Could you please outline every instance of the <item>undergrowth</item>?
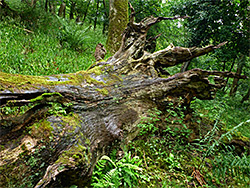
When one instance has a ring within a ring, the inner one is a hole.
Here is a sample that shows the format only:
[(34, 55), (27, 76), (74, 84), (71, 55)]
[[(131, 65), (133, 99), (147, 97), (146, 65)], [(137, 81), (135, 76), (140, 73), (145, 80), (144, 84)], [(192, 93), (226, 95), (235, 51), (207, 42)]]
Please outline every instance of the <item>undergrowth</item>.
[[(235, 187), (239, 186), (244, 187), (250, 187), (250, 181), (249, 176), (250, 168), (250, 161), (249, 148), (245, 148), (238, 152), (234, 145), (229, 144), (239, 129), (249, 126), (250, 120), (244, 121), (227, 131), (223, 129), (223, 123), (218, 120), (217, 121), (206, 119), (209, 117), (194, 116), (191, 121), (192, 123), (184, 121), (184, 109), (180, 102), (174, 103), (170, 102), (165, 111), (154, 109), (148, 111), (148, 116), (143, 118), (138, 126), (140, 130), (139, 136), (128, 144), (125, 149), (123, 147), (124, 157), (124, 164), (134, 165), (135, 158), (138, 162), (136, 165), (140, 170), (134, 172), (132, 168), (124, 172), (123, 176), (133, 177), (137, 177), (137, 181), (133, 183), (139, 187)], [(113, 173), (117, 168), (121, 161), (116, 158), (118, 150), (114, 150), (111, 155), (111, 158), (105, 156), (98, 162), (93, 174), (92, 187), (131, 187), (122, 180), (118, 184), (114, 183), (119, 179), (118, 173)], [(194, 139), (193, 133), (198, 132), (194, 128), (196, 125), (200, 129), (204, 129), (204, 124), (210, 124), (205, 130), (200, 130)], [(202, 116), (206, 115), (199, 113)]]
[[(20, 18), (5, 17), (0, 23), (0, 67), (0, 71), (14, 74), (35, 75), (46, 75), (75, 72), (85, 69), (95, 61), (94, 56), (95, 46), (100, 42), (105, 44), (106, 36), (102, 35), (101, 28), (98, 28), (94, 31), (90, 26), (78, 25), (74, 22), (70, 22), (61, 18), (51, 17), (46, 17), (36, 18), (41, 25), (31, 27), (29, 21), (24, 21), (20, 23)], [(42, 27), (42, 25), (46, 22), (46, 27)]]
[[(245, 102), (242, 104), (241, 102), (242, 96), (237, 93), (237, 96), (232, 97), (230, 96), (226, 93), (222, 91), (218, 91), (215, 99), (213, 100), (208, 100), (204, 101), (197, 99), (192, 103), (192, 107), (197, 110), (196, 111), (195, 113), (200, 115), (201, 117), (205, 117), (211, 120), (212, 120), (216, 119), (221, 121), (225, 126), (223, 127), (226, 131), (231, 129), (235, 126), (240, 123), (248, 120), (249, 119), (250, 105), (249, 100)], [(248, 124), (243, 127), (238, 128), (238, 134), (246, 137), (250, 138), (250, 124)]]

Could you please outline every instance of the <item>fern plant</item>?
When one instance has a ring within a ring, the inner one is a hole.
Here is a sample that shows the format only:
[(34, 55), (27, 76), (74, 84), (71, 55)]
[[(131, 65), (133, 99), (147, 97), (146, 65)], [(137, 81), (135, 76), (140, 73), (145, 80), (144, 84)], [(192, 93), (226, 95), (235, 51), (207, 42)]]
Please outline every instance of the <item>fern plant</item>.
[(140, 167), (141, 161), (138, 156), (132, 157), (130, 152), (125, 152), (124, 157), (120, 160), (113, 160), (109, 157), (105, 155), (101, 157), (102, 158), (98, 161), (92, 176), (92, 184), (90, 184), (94, 187), (115, 187), (113, 188), (122, 187), (133, 187), (137, 185), (140, 179), (142, 180), (146, 180), (146, 176), (142, 174), (143, 169), (141, 168)]
[(225, 180), (227, 175), (231, 177), (236, 177), (240, 179), (242, 179), (246, 182), (247, 180), (248, 182), (250, 181), (249, 177), (250, 171), (250, 156), (243, 155), (242, 157), (235, 155), (231, 152), (229, 151), (228, 151), (220, 153), (217, 157), (216, 155), (215, 159), (212, 161), (213, 173), (217, 178), (221, 178), (224, 180)]
[[(200, 151), (205, 151), (203, 158), (199, 166), (199, 170), (203, 167), (205, 158), (213, 156), (212, 165), (213, 172), (213, 176), (217, 178), (221, 182), (228, 183), (225, 181), (229, 178), (232, 182), (232, 178), (237, 179), (242, 179), (249, 182), (250, 181), (249, 177), (250, 169), (250, 155), (245, 155), (239, 156), (233, 153), (235, 147), (231, 147), (225, 144), (225, 142), (231, 141), (237, 129), (246, 124), (250, 122), (250, 120), (246, 120), (248, 121), (242, 122), (226, 133), (221, 135), (219, 139), (215, 139), (215, 133), (218, 128), (217, 125), (217, 121), (214, 125), (213, 129), (207, 133), (207, 135), (202, 139), (201, 139), (199, 143)], [(220, 149), (223, 148), (223, 150)]]
[(60, 29), (61, 31), (60, 33), (59, 31), (58, 37), (61, 42), (63, 45), (67, 45), (71, 48), (77, 50), (81, 49), (82, 46), (87, 38), (89, 38), (86, 33), (90, 28), (92, 26), (89, 26), (84, 29), (83, 30), (83, 26), (78, 24), (73, 21), (68, 21), (65, 19), (58, 16), (57, 17), (61, 25)]
[[(218, 140), (214, 139), (214, 133), (217, 128), (218, 130), (217, 123), (218, 122), (216, 122), (212, 131), (208, 132), (208, 133), (205, 137), (205, 138), (200, 141), (200, 146), (202, 146), (202, 143), (211, 143), (211, 145), (205, 144), (209, 147), (206, 150), (206, 152), (203, 158), (204, 158), (210, 155), (214, 152), (218, 150), (215, 149), (218, 149), (220, 145), (224, 144), (225, 139), (230, 142), (236, 130), (247, 123), (249, 123), (250, 121), (250, 120), (246, 120), (248, 121), (243, 122), (236, 126), (232, 129), (224, 134), (222, 134), (220, 138)], [(224, 147), (228, 147), (226, 146), (224, 145)]]

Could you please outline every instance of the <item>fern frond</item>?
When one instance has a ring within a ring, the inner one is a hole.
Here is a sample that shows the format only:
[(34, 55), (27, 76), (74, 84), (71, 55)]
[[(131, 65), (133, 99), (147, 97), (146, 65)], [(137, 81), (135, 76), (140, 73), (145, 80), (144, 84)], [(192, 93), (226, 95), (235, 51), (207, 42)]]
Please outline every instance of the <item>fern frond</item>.
[(100, 160), (105, 160), (110, 162), (113, 166), (117, 168), (117, 165), (111, 160), (112, 159), (105, 155), (103, 156), (102, 156)]

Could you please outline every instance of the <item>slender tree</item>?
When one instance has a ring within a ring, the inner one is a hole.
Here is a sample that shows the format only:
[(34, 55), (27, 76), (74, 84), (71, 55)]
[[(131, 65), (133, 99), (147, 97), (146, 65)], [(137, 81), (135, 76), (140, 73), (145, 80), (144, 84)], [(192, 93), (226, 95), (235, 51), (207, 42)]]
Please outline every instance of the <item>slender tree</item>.
[(99, 6), (100, 0), (97, 0), (96, 5), (96, 13), (94, 23), (94, 31), (96, 28), (97, 20), (99, 12)]
[(84, 13), (83, 22), (84, 23), (86, 19), (88, 11), (91, 1), (92, 0), (88, 0), (86, 8)]
[[(236, 73), (240, 75), (242, 72), (243, 66), (244, 68), (245, 61), (245, 57), (246, 56), (242, 55), (241, 56), (237, 66), (237, 70)], [(238, 87), (238, 83), (239, 79), (234, 78), (233, 83), (231, 88), (230, 93), (231, 96), (235, 94), (237, 90)]]

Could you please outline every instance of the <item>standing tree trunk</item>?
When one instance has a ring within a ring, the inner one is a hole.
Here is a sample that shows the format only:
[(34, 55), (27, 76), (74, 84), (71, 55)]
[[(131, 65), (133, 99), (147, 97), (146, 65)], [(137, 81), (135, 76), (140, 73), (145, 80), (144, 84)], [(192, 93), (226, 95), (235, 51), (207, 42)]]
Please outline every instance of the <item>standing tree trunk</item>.
[[(242, 71), (244, 64), (244, 60), (245, 62), (244, 57), (244, 55), (242, 55), (239, 61), (236, 73), (239, 75), (243, 72)], [(238, 78), (234, 78), (233, 83), (231, 88), (230, 93), (231, 96), (235, 94), (237, 90), (238, 86), (238, 82), (239, 80)]]
[(109, 0), (109, 25), (107, 42), (106, 47), (109, 52), (113, 54), (119, 49), (121, 43), (120, 43), (122, 39), (122, 34), (127, 25), (128, 21), (128, 0)]
[[(96, 162), (103, 154), (108, 154), (115, 144), (126, 143), (134, 139), (139, 131), (137, 124), (141, 122), (141, 118), (147, 116), (148, 110), (156, 107), (167, 108), (165, 104), (167, 99), (178, 97), (187, 97), (189, 102), (195, 98), (204, 99), (213, 99), (217, 90), (223, 86), (223, 81), (217, 82), (218, 77), (229, 77), (246, 78), (231, 72), (209, 71), (195, 69), (173, 75), (166, 78), (160, 76), (163, 68), (177, 65), (208, 53), (226, 44), (222, 43), (216, 46), (211, 45), (203, 48), (184, 48), (171, 45), (164, 49), (153, 53), (145, 52), (144, 48), (147, 42), (146, 37), (148, 29), (153, 25), (164, 20), (172, 20), (185, 17), (168, 18), (164, 17), (151, 17), (144, 19), (139, 23), (134, 22), (135, 13), (131, 6), (132, 11), (129, 23), (123, 34), (120, 48), (108, 61), (95, 64), (87, 71), (80, 71), (76, 73), (41, 77), (37, 76), (12, 75), (0, 72), (0, 103), (1, 107), (0, 124), (0, 187), (11, 185), (18, 187), (67, 187), (74, 185), (81, 187), (89, 186), (91, 175)], [(215, 84), (209, 82), (208, 77), (215, 77)], [(11, 110), (14, 115), (8, 115)]]
[[(225, 91), (226, 89), (227, 84), (229, 80), (229, 76), (226, 80), (225, 85), (222, 90)], [(229, 70), (229, 72), (231, 72), (234, 66), (235, 62), (235, 61), (234, 59)]]
[(66, 13), (66, 4), (62, 2), (62, 4), (61, 4), (58, 12), (58, 16), (62, 17), (62, 15), (65, 19), (65, 13), (66, 15), (65, 11)]
[(104, 12), (105, 18), (104, 22), (103, 20), (103, 29), (102, 33), (105, 34), (105, 32), (107, 29), (106, 30), (107, 26), (107, 22), (105, 20), (108, 19), (108, 15), (106, 7), (106, 3), (105, 0), (103, 0)]
[(242, 103), (247, 100), (249, 99), (250, 95), (250, 89), (249, 87), (248, 91), (244, 97), (242, 98), (241, 103)]
[(75, 2), (71, 2), (70, 10), (70, 14), (69, 15), (71, 20), (74, 19), (75, 8), (76, 4)]
[(95, 31), (96, 27), (99, 11), (99, 0), (97, 0), (96, 7), (96, 14), (94, 22), (94, 29)]
[(49, 1), (49, 9), (52, 14), (56, 14), (56, 5), (54, 1)]
[(85, 9), (84, 17), (82, 22), (84, 23), (87, 15), (88, 9), (90, 4), (90, 0), (89, 0), (87, 4), (86, 11)]
[(45, 12), (48, 12), (48, 7), (49, 3), (48, 0), (45, 0)]
[(37, 0), (31, 0), (31, 7), (35, 8), (36, 6), (36, 4)]

